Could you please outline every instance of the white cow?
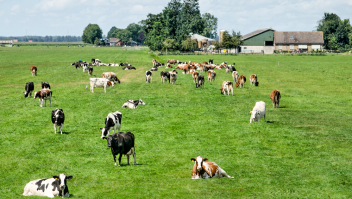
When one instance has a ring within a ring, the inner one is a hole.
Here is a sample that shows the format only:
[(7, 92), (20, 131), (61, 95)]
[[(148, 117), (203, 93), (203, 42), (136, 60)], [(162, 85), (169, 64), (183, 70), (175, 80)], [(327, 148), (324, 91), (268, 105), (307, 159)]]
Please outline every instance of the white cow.
[(46, 196), (52, 198), (56, 196), (69, 197), (69, 191), (66, 182), (66, 180), (72, 179), (72, 176), (66, 176), (66, 175), (62, 173), (58, 176), (53, 176), (53, 178), (45, 179), (40, 179), (34, 180), (26, 184), (23, 195), (26, 196), (33, 196), (31, 195), (38, 196)]
[[(114, 87), (114, 82), (112, 81), (107, 80), (109, 79), (103, 78), (90, 78), (90, 89), (92, 93), (94, 93), (93, 89), (96, 87), (103, 87), (104, 89), (105, 94), (106, 92), (106, 87), (110, 86), (113, 87)], [(87, 90), (88, 86), (88, 84), (86, 87)]]
[(253, 109), (254, 110), (250, 111), (251, 115), (250, 119), (250, 123), (252, 123), (252, 121), (256, 122), (260, 122), (260, 120), (264, 115), (265, 123), (266, 121), (266, 106), (265, 102), (261, 101), (260, 102), (256, 102), (256, 104)]

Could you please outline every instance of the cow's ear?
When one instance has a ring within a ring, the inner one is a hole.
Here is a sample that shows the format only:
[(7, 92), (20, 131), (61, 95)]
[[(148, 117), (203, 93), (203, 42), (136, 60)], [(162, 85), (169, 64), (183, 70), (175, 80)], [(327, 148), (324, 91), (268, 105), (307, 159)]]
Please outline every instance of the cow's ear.
[(100, 128), (101, 131), (103, 128)]
[(72, 176), (67, 176), (66, 179), (72, 179), (74, 177)]
[(203, 161), (208, 161), (208, 158), (204, 158)]
[(63, 109), (59, 109), (62, 111), (63, 113)]
[(192, 159), (190, 160), (195, 162), (196, 161), (195, 158), (190, 158)]
[(60, 177), (56, 176), (53, 176), (54, 179), (58, 179)]

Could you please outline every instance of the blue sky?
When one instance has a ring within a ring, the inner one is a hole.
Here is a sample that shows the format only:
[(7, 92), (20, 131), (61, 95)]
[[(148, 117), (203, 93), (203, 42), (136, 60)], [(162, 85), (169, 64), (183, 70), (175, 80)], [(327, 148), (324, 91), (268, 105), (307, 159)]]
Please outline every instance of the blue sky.
[[(70, 35), (81, 36), (85, 27), (90, 23), (98, 24), (103, 31), (105, 36), (112, 26), (120, 28), (126, 28), (129, 23), (136, 23), (146, 18), (147, 13), (151, 13), (155, 14), (160, 13), (170, 0), (0, 0), (0, 36), (14, 36), (35, 35), (39, 36), (52, 35)], [(200, 9), (201, 13), (209, 12), (218, 18), (218, 29), (241, 31), (242, 35), (246, 34), (260, 28), (266, 28), (270, 27), (279, 31), (311, 31), (315, 29), (318, 20), (322, 19), (324, 11), (337, 14), (342, 19), (350, 19), (352, 15), (352, 0), (240, 0), (200, 0)]]

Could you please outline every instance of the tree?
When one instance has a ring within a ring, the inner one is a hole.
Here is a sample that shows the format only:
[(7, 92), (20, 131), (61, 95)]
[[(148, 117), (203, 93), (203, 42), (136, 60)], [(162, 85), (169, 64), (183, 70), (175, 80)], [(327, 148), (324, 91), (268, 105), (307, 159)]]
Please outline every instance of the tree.
[(133, 41), (137, 41), (137, 39), (139, 35), (139, 33), (143, 31), (143, 29), (141, 25), (133, 23), (132, 23), (128, 25), (126, 29), (127, 30), (130, 32), (131, 32), (131, 37)]
[(217, 25), (218, 19), (209, 13), (204, 13), (202, 16), (203, 21), (204, 25), (204, 30), (202, 31), (202, 35), (209, 38), (216, 38), (217, 36)]
[(142, 43), (145, 41), (145, 36), (144, 32), (140, 32), (137, 38), (137, 42), (138, 40), (141, 44)]
[(94, 41), (95, 46), (96, 45), (100, 45), (101, 44), (101, 40), (100, 39), (96, 37)]
[(121, 39), (122, 42), (126, 43), (130, 41), (131, 41), (132, 37), (132, 33), (129, 31), (125, 29), (117, 29), (112, 33), (112, 37), (115, 38)]
[(96, 24), (89, 24), (85, 29), (82, 36), (82, 40), (83, 42), (93, 44), (95, 39), (96, 38), (101, 39), (102, 37), (102, 31), (98, 25)]
[(176, 49), (177, 45), (176, 44), (176, 40), (174, 39), (166, 39), (163, 43), (163, 44), (166, 49), (166, 53), (167, 51), (167, 49)]
[(226, 49), (230, 49), (235, 47), (235, 45), (233, 41), (232, 36), (227, 32), (229, 31), (225, 31), (222, 36), (222, 38), (221, 47)]
[(241, 35), (240, 31), (236, 33), (234, 30), (232, 33), (232, 38), (235, 48), (237, 48), (241, 46), (242, 45), (243, 45), (242, 35)]
[(322, 19), (318, 21), (317, 31), (323, 31), (324, 48), (328, 49), (332, 49), (328, 47), (332, 45), (330, 44), (329, 46), (329, 42), (331, 43), (330, 38), (331, 40), (331, 36), (328, 35), (333, 34), (335, 33), (337, 28), (339, 25), (340, 17), (333, 13), (324, 13), (324, 15)]
[(182, 8), (180, 14), (180, 27), (178, 27), (178, 32), (177, 36), (183, 39), (187, 39), (184, 37), (188, 37), (189, 33), (201, 34), (204, 29), (204, 21), (202, 20), (199, 8), (199, 0), (184, 0)]
[(117, 29), (114, 25), (109, 31), (107, 35), (107, 39), (109, 39), (113, 36), (111, 36), (113, 32)]
[(183, 49), (188, 51), (197, 49), (198, 45), (197, 46), (197, 41), (188, 37), (186, 40), (182, 41), (182, 47)]
[(152, 31), (148, 34), (146, 39), (146, 43), (151, 50), (160, 50), (164, 47), (163, 42), (164, 42), (166, 38), (166, 34), (161, 22), (157, 22), (153, 24)]
[(339, 22), (339, 25), (336, 30), (335, 35), (335, 39), (337, 44), (337, 48), (341, 49), (345, 49), (345, 46), (348, 45), (349, 45), (349, 39), (348, 35), (351, 31), (352, 29), (350, 24), (349, 19), (345, 19), (345, 20)]
[(177, 39), (177, 32), (179, 24), (181, 8), (182, 8), (182, 4), (180, 0), (172, 0), (168, 3), (167, 7), (165, 7), (162, 13), (163, 13), (163, 17), (165, 29), (168, 35), (168, 38), (173, 39)]

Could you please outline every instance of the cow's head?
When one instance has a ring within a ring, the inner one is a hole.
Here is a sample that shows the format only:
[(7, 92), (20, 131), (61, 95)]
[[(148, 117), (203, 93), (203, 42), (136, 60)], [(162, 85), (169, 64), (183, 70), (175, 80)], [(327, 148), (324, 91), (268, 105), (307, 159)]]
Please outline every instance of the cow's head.
[(67, 182), (67, 180), (72, 179), (72, 176), (66, 176), (66, 175), (62, 173), (58, 176), (53, 176), (54, 179), (59, 181), (59, 186), (60, 190), (64, 190), (66, 186)]
[(64, 115), (63, 117), (63, 109), (57, 109), (54, 114), (55, 119), (55, 123), (57, 124), (59, 119), (63, 119)]
[(254, 119), (259, 118), (260, 114), (261, 113), (257, 110), (252, 110), (254, 111), (249, 111), (251, 114), (251, 120), (256, 120)]
[(141, 105), (145, 105), (145, 104), (140, 98), (138, 104)]
[(107, 81), (107, 86), (115, 87), (114, 86), (114, 82), (112, 81)]
[(196, 168), (198, 172), (202, 170), (203, 168), (203, 162), (207, 161), (209, 159), (205, 158), (204, 159), (200, 156), (196, 157), (198, 158), (191, 158), (191, 161), (194, 161), (196, 166)]
[(106, 139), (106, 135), (108, 134), (108, 129), (104, 128), (100, 128), (102, 134), (101, 139)]
[(115, 76), (114, 80), (116, 84), (116, 81), (119, 85), (120, 84), (120, 80)]

